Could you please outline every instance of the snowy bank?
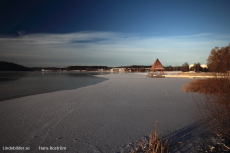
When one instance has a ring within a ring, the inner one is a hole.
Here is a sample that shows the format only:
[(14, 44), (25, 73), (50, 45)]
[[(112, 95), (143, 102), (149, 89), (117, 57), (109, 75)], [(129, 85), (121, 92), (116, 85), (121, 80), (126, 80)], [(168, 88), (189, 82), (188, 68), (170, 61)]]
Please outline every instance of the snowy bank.
[(43, 149), (48, 151), (42, 152), (49, 152), (51, 147), (68, 152), (120, 152), (127, 151), (131, 144), (144, 136), (148, 136), (155, 124), (155, 120), (159, 122), (159, 131), (162, 136), (168, 135), (174, 132), (184, 128), (192, 124), (196, 121), (196, 107), (191, 96), (181, 91), (181, 86), (186, 83), (191, 81), (191, 79), (168, 78), (150, 78), (143, 75), (131, 74), (115, 74), (111, 75), (102, 75), (97, 77), (109, 78), (106, 81), (93, 85), (71, 90), (60, 91), (29, 96), (0, 102), (0, 113), (1, 117), (0, 124), (0, 145), (3, 147), (15, 146), (30, 147), (30, 152), (38, 152)]

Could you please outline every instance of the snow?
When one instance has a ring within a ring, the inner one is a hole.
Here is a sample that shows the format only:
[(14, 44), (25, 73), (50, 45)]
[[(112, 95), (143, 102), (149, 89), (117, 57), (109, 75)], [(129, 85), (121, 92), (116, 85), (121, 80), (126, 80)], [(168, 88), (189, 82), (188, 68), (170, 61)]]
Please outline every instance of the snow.
[(134, 143), (150, 133), (153, 129), (156, 121), (159, 121), (158, 131), (161, 136), (169, 135), (196, 122), (196, 107), (191, 95), (180, 90), (181, 86), (186, 83), (192, 81), (191, 79), (169, 78), (150, 78), (143, 75), (135, 74), (112, 74), (110, 75), (97, 75), (97, 77), (103, 77), (109, 79), (100, 83), (83, 87), (77, 89), (60, 91), (35, 95), (14, 99), (3, 101), (0, 102), (0, 113), (1, 117), (0, 122), (0, 146), (4, 147), (15, 146), (30, 147), (30, 152), (37, 152), (42, 149), (47, 149), (49, 153), (50, 146), (66, 150), (66, 152), (127, 152)]

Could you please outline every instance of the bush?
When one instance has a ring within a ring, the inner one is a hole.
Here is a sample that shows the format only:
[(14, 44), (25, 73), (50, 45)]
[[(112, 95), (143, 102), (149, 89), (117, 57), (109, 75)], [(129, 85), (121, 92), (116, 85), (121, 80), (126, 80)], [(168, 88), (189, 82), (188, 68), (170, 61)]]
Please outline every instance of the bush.
[(213, 133), (219, 134), (223, 137), (229, 139), (230, 139), (230, 80), (229, 73), (214, 73), (212, 79), (202, 79), (196, 80), (183, 86), (182, 85), (182, 90), (188, 92), (195, 92), (203, 94), (203, 99), (199, 99), (194, 97), (194, 99), (198, 107), (198, 116), (202, 124)]

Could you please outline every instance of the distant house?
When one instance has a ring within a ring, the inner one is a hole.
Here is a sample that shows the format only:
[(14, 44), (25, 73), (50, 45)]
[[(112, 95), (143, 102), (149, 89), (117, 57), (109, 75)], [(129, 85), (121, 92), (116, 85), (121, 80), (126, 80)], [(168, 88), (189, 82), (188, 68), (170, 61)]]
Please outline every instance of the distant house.
[(111, 71), (109, 72), (125, 72), (126, 70), (126, 68), (114, 68), (109, 70)]
[(155, 61), (150, 69), (151, 72), (159, 72), (159, 71), (163, 73), (164, 69), (164, 68), (161, 63), (157, 58), (156, 61)]
[(115, 70), (113, 69), (108, 70), (111, 72), (112, 72)]
[(42, 69), (42, 72), (50, 72), (52, 70), (48, 70)]
[(208, 66), (205, 64), (201, 64), (203, 65), (199, 65), (204, 69), (204, 68), (208, 69)]

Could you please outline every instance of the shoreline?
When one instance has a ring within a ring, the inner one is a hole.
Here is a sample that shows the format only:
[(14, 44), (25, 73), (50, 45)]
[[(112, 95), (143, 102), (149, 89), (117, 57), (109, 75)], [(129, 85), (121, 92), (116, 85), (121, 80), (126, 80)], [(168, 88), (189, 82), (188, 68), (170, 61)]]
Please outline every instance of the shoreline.
[(147, 73), (146, 76), (151, 77), (158, 77), (173, 78), (183, 78), (198, 79), (211, 78), (215, 77), (211, 74), (213, 73), (179, 73), (175, 75), (169, 75), (171, 74), (165, 75), (152, 75)]
[(25, 72), (27, 73), (22, 72), (18, 73), (19, 72), (9, 72), (11, 73), (6, 73), (1, 77), (0, 78), (0, 87), (1, 85), (0, 94), (1, 92), (0, 98), (0, 102), (7, 100), (23, 97), (33, 95), (52, 92), (58, 91), (69, 90), (75, 89), (90, 85), (96, 84), (107, 80), (102, 77), (101, 78), (95, 77), (98, 75), (106, 75), (108, 74), (100, 73), (89, 73), (63, 72), (65, 73), (59, 72), (42, 72)]

